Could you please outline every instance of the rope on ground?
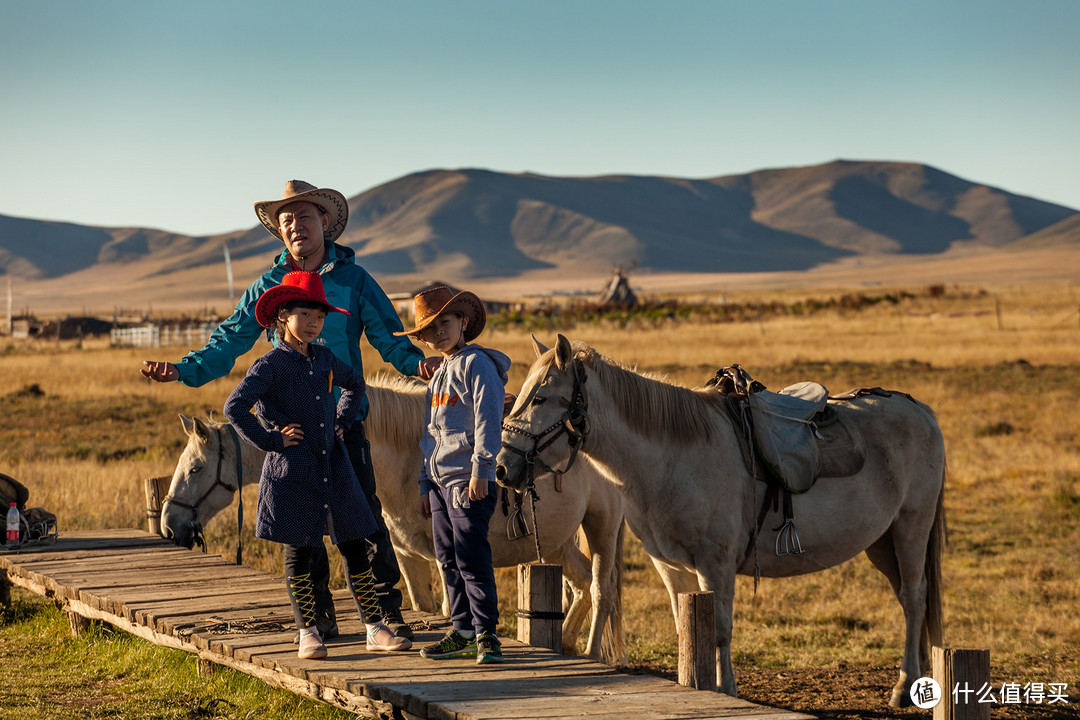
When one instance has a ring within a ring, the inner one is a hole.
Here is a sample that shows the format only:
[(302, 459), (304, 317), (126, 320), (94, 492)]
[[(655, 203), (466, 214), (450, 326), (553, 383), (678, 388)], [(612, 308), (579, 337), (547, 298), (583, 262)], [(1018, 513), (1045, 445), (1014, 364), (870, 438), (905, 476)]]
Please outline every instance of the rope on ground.
[(186, 637), (196, 633), (223, 634), (254, 634), (280, 632), (285, 632), (286, 628), (282, 623), (275, 621), (261, 620), (254, 617), (244, 620), (227, 620), (212, 616), (205, 621), (177, 629), (177, 636)]

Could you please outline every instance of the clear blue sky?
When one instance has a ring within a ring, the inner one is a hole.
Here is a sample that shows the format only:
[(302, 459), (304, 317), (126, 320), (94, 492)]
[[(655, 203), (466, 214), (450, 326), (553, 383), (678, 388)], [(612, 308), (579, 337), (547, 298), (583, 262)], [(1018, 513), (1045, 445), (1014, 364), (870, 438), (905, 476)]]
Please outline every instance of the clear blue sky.
[(700, 178), (850, 158), (924, 162), (961, 177), (1080, 209), (1080, 3), (1073, 0), (1004, 1), (898, 0), (682, 0), (648, 2), (605, 0), (335, 2), (96, 0), (0, 0), (0, 214), (108, 226), (146, 226), (198, 235), (255, 226), (251, 202), (278, 197), (286, 180), (297, 177), (353, 195), (410, 172), (436, 168), (474, 167), (555, 175), (654, 174)]

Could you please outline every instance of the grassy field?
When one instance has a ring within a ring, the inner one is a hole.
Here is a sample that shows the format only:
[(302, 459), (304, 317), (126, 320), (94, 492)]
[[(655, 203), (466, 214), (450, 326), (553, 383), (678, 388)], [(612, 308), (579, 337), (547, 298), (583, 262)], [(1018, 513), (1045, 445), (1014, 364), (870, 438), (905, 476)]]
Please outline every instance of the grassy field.
[[(1080, 374), (1080, 286), (1049, 285), (996, 287), (873, 289), (874, 303), (830, 302), (852, 291), (731, 295), (723, 300), (757, 309), (734, 320), (713, 313), (590, 320), (565, 328), (545, 319), (526, 324), (501, 323), (480, 342), (507, 352), (514, 361), (509, 387), (519, 388), (532, 357), (528, 329), (550, 344), (557, 330), (639, 370), (665, 373), (674, 383), (699, 387), (721, 366), (737, 362), (773, 391), (800, 380), (817, 380), (836, 393), (858, 386), (882, 386), (908, 392), (935, 408), (946, 438), (949, 467), (946, 501), (950, 541), (944, 560), (946, 646), (990, 648), (993, 683), (1067, 683), (1073, 708), (1080, 700), (1080, 578), (1075, 567), (1080, 538)], [(268, 348), (261, 344), (239, 362), (231, 376), (198, 389), (150, 383), (137, 374), (141, 359), (178, 360), (184, 347), (149, 351), (111, 348), (99, 341), (66, 344), (7, 341), (0, 351), (0, 395), (5, 407), (0, 469), (31, 487), (31, 502), (58, 513), (61, 529), (144, 526), (142, 478), (170, 473), (185, 440), (176, 416), (216, 414), (249, 363)], [(755, 594), (750, 579), (740, 578), (736, 599), (733, 655), (740, 680), (803, 670), (888, 668), (891, 686), (902, 648), (900, 609), (883, 579), (862, 556), (839, 567), (802, 578), (762, 581)], [(677, 663), (677, 647), (666, 594), (636, 539), (626, 549), (625, 613), (631, 667), (671, 675)], [(246, 563), (280, 574), (280, 551), (251, 537), (250, 522), (244, 542)], [(212, 521), (206, 535), (213, 551), (228, 556), (235, 546), (235, 523), (226, 518)], [(505, 634), (513, 634), (512, 571), (499, 575)], [(368, 373), (384, 366), (374, 353), (367, 352)], [(878, 689), (883, 707), (888, 687)]]

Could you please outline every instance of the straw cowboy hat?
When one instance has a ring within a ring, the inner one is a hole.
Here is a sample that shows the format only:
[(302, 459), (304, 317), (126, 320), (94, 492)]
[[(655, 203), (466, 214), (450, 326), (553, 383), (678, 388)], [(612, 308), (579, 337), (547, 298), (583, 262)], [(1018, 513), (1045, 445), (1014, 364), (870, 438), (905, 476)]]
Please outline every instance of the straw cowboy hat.
[(339, 191), (323, 188), (317, 188), (309, 183), (299, 180), (291, 180), (286, 183), (282, 198), (278, 200), (254, 202), (254, 209), (262, 225), (272, 234), (283, 240), (278, 227), (278, 213), (282, 207), (294, 202), (309, 202), (319, 206), (329, 215), (330, 221), (324, 236), (326, 242), (333, 242), (343, 233), (348, 219), (348, 206), (346, 198)]
[(486, 310), (480, 298), (472, 292), (464, 291), (454, 294), (452, 290), (444, 286), (437, 286), (416, 295), (414, 299), (414, 309), (415, 325), (413, 329), (393, 333), (397, 335), (417, 335), (441, 314), (450, 312), (463, 314), (468, 320), (463, 336), (468, 343), (480, 335), (486, 324)]
[(339, 312), (347, 315), (351, 314), (347, 310), (333, 306), (327, 300), (319, 273), (303, 271), (294, 271), (284, 274), (281, 284), (267, 289), (258, 299), (255, 310), (256, 319), (262, 327), (272, 328), (276, 326), (278, 310), (283, 304), (292, 301), (304, 301), (318, 303), (324, 306), (328, 312)]

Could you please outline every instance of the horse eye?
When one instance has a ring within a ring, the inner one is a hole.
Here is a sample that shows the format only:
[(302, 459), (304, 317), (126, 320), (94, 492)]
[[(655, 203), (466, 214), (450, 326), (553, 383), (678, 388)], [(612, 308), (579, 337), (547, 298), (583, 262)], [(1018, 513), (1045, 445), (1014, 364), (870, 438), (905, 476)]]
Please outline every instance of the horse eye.
[(533, 405), (539, 405), (543, 404), (546, 400), (546, 398), (539, 396), (535, 396), (532, 402)]
[(192, 474), (196, 474), (202, 471), (203, 470), (203, 466), (197, 465), (192, 467), (191, 472)]

